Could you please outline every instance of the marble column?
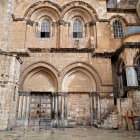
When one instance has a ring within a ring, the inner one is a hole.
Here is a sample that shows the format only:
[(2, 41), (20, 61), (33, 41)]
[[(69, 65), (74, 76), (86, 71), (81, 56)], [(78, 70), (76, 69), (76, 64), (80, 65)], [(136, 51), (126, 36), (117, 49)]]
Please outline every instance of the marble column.
[(22, 116), (22, 97), (20, 93), (19, 95), (19, 100), (18, 113), (18, 118), (21, 118)]
[(61, 103), (61, 120), (64, 120), (64, 110), (65, 112), (64, 107), (64, 103), (65, 93), (62, 93), (61, 100), (62, 100)]
[(58, 117), (57, 109), (58, 111), (57, 103), (57, 99), (58, 101), (57, 97), (57, 93), (55, 93), (55, 120), (59, 119), (58, 118)]
[(138, 86), (137, 75), (136, 71), (134, 66), (125, 66), (126, 72), (127, 82), (127, 86)]
[(95, 93), (93, 94), (94, 98), (94, 123), (98, 122), (97, 121), (97, 112), (96, 99), (96, 94), (98, 93)]
[(26, 109), (26, 94), (23, 94), (23, 101), (22, 114), (22, 118), (25, 119)]
[(54, 119), (55, 113), (55, 99), (54, 96), (55, 98), (55, 93), (52, 93), (52, 119)]
[(93, 93), (91, 93), (93, 92), (89, 93), (90, 99), (90, 106), (91, 118), (90, 124), (93, 125)]
[(99, 93), (97, 97), (98, 105), (98, 119), (101, 119), (101, 111), (100, 108), (101, 110), (100, 105), (100, 95)]
[(58, 93), (58, 127), (60, 127), (61, 117), (61, 94), (63, 93), (59, 92)]
[(64, 104), (65, 111), (65, 115), (63, 116), (65, 116), (65, 120), (67, 120), (67, 93), (65, 93), (65, 104), (64, 102), (65, 106)]
[(29, 112), (30, 100), (30, 94), (28, 94), (27, 97), (27, 101), (26, 114), (26, 120), (28, 120), (29, 116)]

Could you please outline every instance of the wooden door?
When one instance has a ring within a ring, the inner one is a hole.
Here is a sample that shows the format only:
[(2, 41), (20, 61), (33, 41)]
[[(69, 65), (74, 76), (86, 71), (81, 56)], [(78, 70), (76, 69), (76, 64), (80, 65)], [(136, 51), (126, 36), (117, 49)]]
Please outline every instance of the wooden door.
[(51, 119), (51, 94), (49, 93), (32, 93), (31, 95), (30, 108), (30, 112), (29, 125), (39, 125), (39, 120), (37, 119), (42, 118)]

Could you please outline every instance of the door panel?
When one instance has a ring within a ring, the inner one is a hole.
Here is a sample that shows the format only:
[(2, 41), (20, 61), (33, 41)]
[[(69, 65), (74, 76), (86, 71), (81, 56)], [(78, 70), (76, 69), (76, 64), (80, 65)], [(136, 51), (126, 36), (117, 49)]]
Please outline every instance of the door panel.
[(38, 118), (42, 118), (51, 119), (51, 94), (49, 93), (33, 93), (31, 94), (30, 109), (30, 114), (29, 125), (39, 125), (39, 123)]

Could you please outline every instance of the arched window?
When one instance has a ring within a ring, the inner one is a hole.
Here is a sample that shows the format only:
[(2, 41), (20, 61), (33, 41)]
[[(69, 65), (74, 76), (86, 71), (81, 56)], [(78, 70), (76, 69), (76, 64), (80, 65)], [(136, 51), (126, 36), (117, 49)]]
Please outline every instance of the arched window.
[(115, 39), (119, 39), (123, 38), (123, 31), (122, 24), (119, 20), (115, 20), (117, 21), (114, 21), (113, 26), (114, 37)]
[(74, 19), (73, 26), (73, 38), (82, 38), (82, 24), (77, 18), (75, 21)]
[(41, 24), (41, 38), (49, 38), (50, 36), (50, 21), (48, 20), (43, 20)]
[[(127, 85), (126, 72), (125, 67), (124, 69), (125, 65), (123, 62), (122, 69), (122, 77), (123, 87), (126, 87)], [(123, 98), (127, 97), (127, 93), (128, 92), (124, 91), (124, 95), (121, 97)]]
[(137, 74), (138, 84), (140, 87), (140, 57), (137, 61), (137, 66), (138, 64), (137, 70)]

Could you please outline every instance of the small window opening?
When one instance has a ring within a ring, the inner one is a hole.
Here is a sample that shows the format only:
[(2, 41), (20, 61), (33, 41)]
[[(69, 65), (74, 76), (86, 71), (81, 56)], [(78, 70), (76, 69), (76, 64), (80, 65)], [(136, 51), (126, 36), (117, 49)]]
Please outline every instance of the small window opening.
[(50, 21), (48, 20), (43, 20), (41, 26), (41, 38), (50, 38)]
[(73, 25), (73, 38), (82, 38), (82, 23), (78, 20), (76, 20), (78, 19), (74, 20)]
[(119, 20), (115, 20), (117, 21), (114, 21), (113, 26), (114, 38), (117, 39), (122, 39), (123, 37), (123, 31), (122, 24)]

